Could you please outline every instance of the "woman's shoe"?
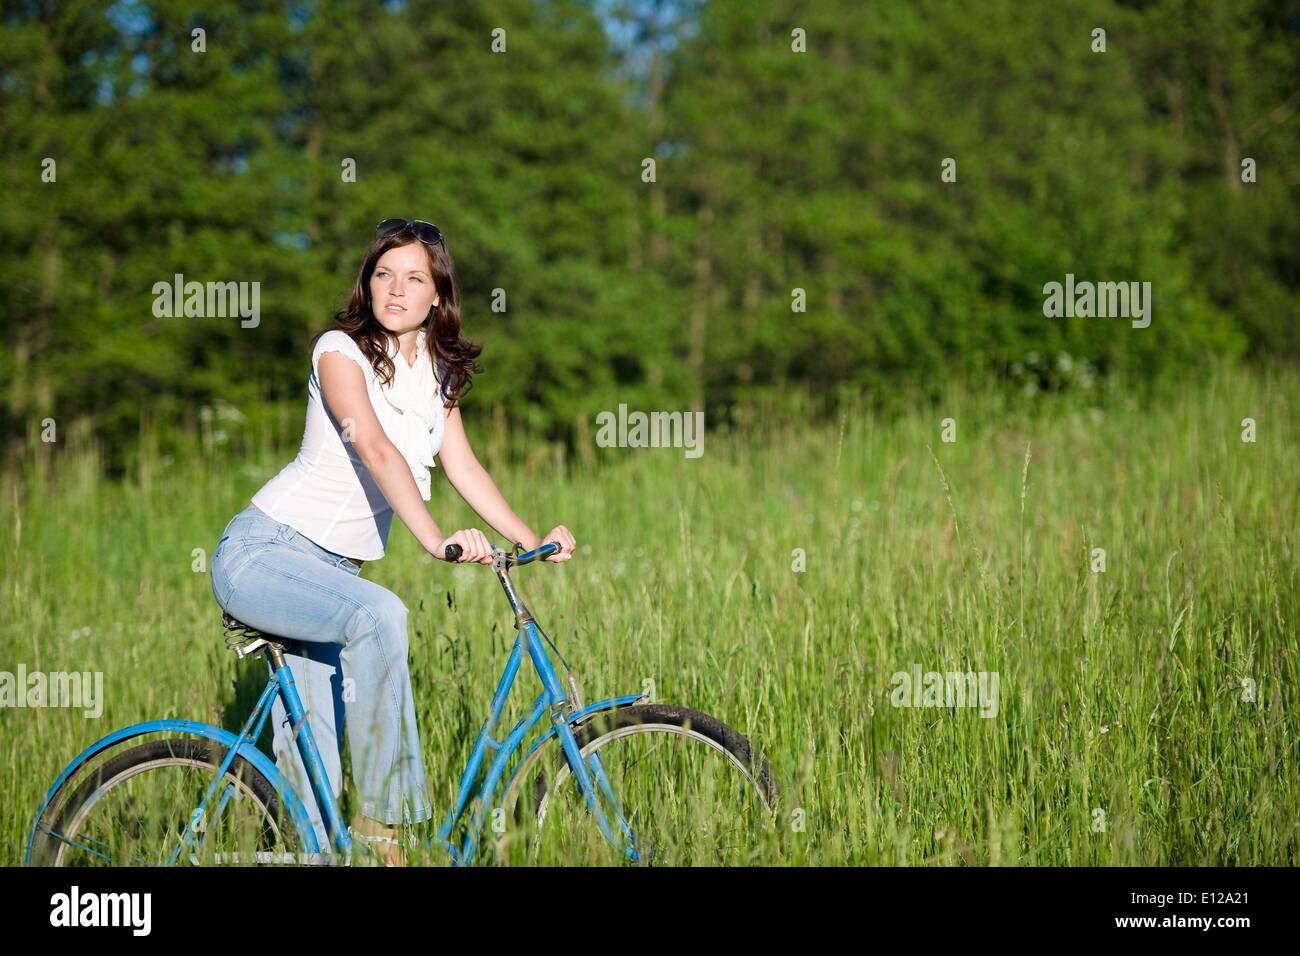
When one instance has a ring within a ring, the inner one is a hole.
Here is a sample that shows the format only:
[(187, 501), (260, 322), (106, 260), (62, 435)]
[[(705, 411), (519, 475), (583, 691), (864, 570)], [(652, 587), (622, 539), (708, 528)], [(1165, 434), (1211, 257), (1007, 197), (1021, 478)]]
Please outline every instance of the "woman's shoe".
[(361, 843), (387, 866), (407, 866), (405, 847), (400, 839), (400, 829), (365, 816), (360, 816), (350, 830), (353, 839)]

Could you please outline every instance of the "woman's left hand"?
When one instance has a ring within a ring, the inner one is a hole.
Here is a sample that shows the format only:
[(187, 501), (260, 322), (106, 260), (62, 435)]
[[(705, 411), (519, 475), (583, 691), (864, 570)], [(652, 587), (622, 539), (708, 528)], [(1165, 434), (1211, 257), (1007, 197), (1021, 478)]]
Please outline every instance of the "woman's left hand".
[(561, 550), (545, 559), (552, 562), (560, 562), (570, 560), (577, 545), (574, 537), (564, 525), (558, 525), (543, 539), (539, 547), (553, 541), (561, 545)]

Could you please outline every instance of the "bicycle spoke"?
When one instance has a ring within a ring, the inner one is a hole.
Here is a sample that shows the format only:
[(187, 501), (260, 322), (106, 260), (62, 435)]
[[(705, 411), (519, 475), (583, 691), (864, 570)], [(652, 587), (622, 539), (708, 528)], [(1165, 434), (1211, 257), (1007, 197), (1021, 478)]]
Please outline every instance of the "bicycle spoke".
[[(268, 817), (267, 804), (233, 771), (216, 780), (221, 748), (188, 739), (146, 743), (109, 758), (89, 772), (54, 820), (41, 828), (53, 848), (46, 854), (48, 861), (65, 865), (198, 865), (225, 860), (258, 860), (259, 855), (285, 849), (275, 821)], [(269, 786), (244, 765), (242, 772), (273, 796)]]
[(100, 857), (113, 864), (112, 858), (85, 844), (96, 844), (105, 849), (109, 848), (109, 844), (82, 835), (77, 839), (71, 839), (53, 830), (47, 826), (41, 825), (38, 829), (64, 844)]
[(642, 865), (669, 864), (710, 865), (754, 862), (770, 828), (765, 791), (751, 777), (747, 753), (729, 753), (726, 747), (682, 723), (675, 726), (643, 726), (632, 724), (588, 729), (582, 742), (587, 768), (610, 827), (622, 837), (623, 851), (609, 845), (594, 826), (576, 779), (564, 765), (549, 783), (543, 803), (525, 813), (542, 817), (542, 828), (514, 856), (521, 862), (564, 863), (582, 862), (608, 863), (628, 855)]

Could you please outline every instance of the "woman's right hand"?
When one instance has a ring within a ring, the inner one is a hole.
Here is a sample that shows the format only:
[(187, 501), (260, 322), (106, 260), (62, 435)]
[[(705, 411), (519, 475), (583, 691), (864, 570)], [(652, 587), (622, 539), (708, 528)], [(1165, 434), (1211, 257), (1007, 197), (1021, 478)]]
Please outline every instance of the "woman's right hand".
[(462, 553), (458, 563), (464, 564), (473, 563), (492, 564), (492, 547), (485, 534), (479, 529), (462, 529), (439, 543), (433, 553), (435, 557), (444, 560), (446, 546), (454, 543), (461, 547)]

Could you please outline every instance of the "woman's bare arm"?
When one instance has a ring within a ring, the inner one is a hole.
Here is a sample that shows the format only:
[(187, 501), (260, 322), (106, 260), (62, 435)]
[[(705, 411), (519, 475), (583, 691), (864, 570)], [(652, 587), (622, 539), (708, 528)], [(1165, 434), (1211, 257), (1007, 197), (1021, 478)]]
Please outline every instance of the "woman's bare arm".
[(469, 444), (464, 429), (458, 404), (447, 415), (443, 441), (439, 459), (448, 480), (465, 501), (483, 520), (511, 543), (520, 542), (527, 551), (538, 547), (543, 541), (511, 508), (490, 475), (478, 461)]

